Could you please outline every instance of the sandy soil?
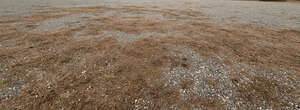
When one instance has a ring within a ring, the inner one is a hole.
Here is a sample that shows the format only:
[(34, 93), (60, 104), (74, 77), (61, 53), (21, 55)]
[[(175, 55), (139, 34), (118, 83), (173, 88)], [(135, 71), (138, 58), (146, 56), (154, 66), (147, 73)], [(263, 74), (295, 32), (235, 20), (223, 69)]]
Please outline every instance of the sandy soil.
[(68, 7), (64, 5), (64, 7), (40, 7), (40, 10), (18, 17), (14, 14), (0, 18), (0, 108), (5, 109), (23, 109), (27, 110), (54, 109), (114, 109), (119, 110), (130, 109), (168, 109), (172, 110), (203, 109), (299, 109), (300, 99), (300, 47), (300, 34), (298, 30), (262, 27), (252, 24), (237, 23), (233, 24), (218, 24), (215, 19), (208, 16), (204, 10), (187, 9), (162, 8), (158, 6), (125, 6), (88, 6)]

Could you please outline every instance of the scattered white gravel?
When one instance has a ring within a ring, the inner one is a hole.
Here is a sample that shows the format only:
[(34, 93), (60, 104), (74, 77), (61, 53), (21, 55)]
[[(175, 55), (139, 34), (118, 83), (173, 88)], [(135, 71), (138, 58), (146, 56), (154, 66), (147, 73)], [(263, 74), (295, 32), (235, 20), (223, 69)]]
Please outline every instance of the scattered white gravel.
[[(240, 99), (238, 95), (238, 89), (241, 85), (235, 85), (232, 81), (233, 74), (239, 73), (245, 71), (251, 75), (259, 76), (271, 80), (277, 81), (281, 84), (287, 86), (296, 86), (297, 84), (286, 77), (288, 76), (292, 76), (296, 77), (296, 73), (293, 71), (285, 70), (281, 70), (277, 68), (261, 69), (258, 67), (252, 66), (238, 62), (237, 62), (232, 67), (222, 63), (222, 59), (217, 56), (213, 56), (207, 57), (202, 56), (188, 47), (183, 46), (179, 46), (169, 45), (168, 48), (170, 56), (175, 56), (181, 59), (185, 59), (182, 63), (188, 66), (187, 68), (182, 66), (180, 66), (173, 68), (168, 67), (164, 69), (165, 73), (167, 76), (167, 82), (164, 86), (180, 86), (180, 84), (188, 79), (193, 80), (193, 87), (186, 89), (180, 89), (181, 97), (188, 102), (191, 95), (196, 94), (199, 96), (209, 98), (214, 98), (218, 100), (223, 100), (224, 103), (226, 103), (226, 109), (237, 109), (241, 107), (245, 109), (249, 108), (249, 104), (243, 100)], [(238, 76), (242, 78), (238, 84), (254, 84), (253, 79), (249, 79), (244, 76)], [(296, 99), (297, 96), (289, 97), (287, 91), (282, 90), (279, 96), (273, 96), (281, 99), (285, 99), (282, 97), (288, 97), (291, 99)], [(287, 100), (290, 104), (285, 108), (290, 109), (296, 108), (297, 103), (291, 100)], [(217, 82), (215, 86), (213, 86), (206, 81), (209, 80), (213, 82)], [(269, 107), (264, 103), (261, 108), (266, 109)], [(255, 106), (259, 107), (258, 105)]]
[(20, 82), (16, 82), (12, 84), (11, 84), (6, 88), (1, 88), (0, 91), (0, 100), (4, 100), (2, 99), (6, 100), (15, 96), (19, 93), (22, 88), (24, 84)]

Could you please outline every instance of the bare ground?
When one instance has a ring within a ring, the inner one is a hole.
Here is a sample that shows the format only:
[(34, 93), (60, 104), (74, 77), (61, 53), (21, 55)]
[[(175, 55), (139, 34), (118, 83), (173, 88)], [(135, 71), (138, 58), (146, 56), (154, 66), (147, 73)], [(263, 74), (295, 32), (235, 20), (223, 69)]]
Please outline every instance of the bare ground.
[(295, 30), (274, 30), (252, 25), (238, 24), (221, 26), (213, 23), (207, 23), (208, 19), (199, 11), (189, 10), (162, 9), (155, 7), (146, 7), (127, 6), (118, 8), (100, 7), (54, 8), (23, 17), (0, 18), (0, 75), (1, 81), (0, 88), (0, 105), (2, 109), (91, 109), (174, 109), (263, 109), (299, 109), (300, 97), (299, 85), (300, 71), (300, 32)]

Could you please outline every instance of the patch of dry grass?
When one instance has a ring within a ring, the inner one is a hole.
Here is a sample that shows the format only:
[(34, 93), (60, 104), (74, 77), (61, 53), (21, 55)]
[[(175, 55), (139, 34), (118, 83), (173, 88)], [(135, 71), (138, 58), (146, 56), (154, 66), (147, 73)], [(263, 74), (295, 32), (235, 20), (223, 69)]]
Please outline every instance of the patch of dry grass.
[[(177, 108), (186, 109), (198, 108), (211, 109), (223, 109), (226, 105), (224, 101), (215, 97), (211, 98), (199, 96), (191, 93), (189, 102), (180, 97), (179, 89), (190, 89), (194, 82), (188, 79), (184, 80), (179, 86), (164, 86), (166, 79), (162, 69), (171, 66), (175, 67), (180, 66), (188, 68), (190, 66), (185, 64), (177, 57), (169, 56), (168, 51), (167, 44), (174, 45), (184, 45), (190, 47), (198, 53), (204, 56), (216, 55), (221, 56), (225, 64), (232, 65), (236, 62), (242, 62), (251, 65), (258, 65), (264, 68), (270, 67), (294, 70), (299, 76), (300, 43), (300, 32), (287, 30), (279, 31), (269, 30), (264, 28), (247, 25), (241, 25), (219, 26), (209, 23), (203, 23), (200, 19), (187, 22), (183, 24), (176, 24), (185, 18), (180, 15), (193, 16), (200, 16), (200, 12), (172, 10), (151, 10), (140, 7), (109, 8), (101, 7), (86, 7), (81, 8), (56, 9), (52, 11), (44, 13), (40, 13), (18, 19), (0, 20), (0, 23), (28, 22), (40, 22), (47, 19), (60, 17), (72, 14), (84, 13), (88, 12), (101, 13), (110, 10), (115, 10), (121, 12), (135, 12), (146, 11), (154, 13), (159, 13), (169, 17), (174, 17), (178, 20), (159, 20), (133, 16), (125, 19), (113, 17), (85, 18), (92, 21), (100, 21), (106, 25), (92, 24), (75, 29), (55, 32), (33, 33), (29, 31), (18, 31), (29, 27), (4, 26), (0, 26), (0, 41), (12, 40), (17, 41), (15, 45), (0, 47), (0, 63), (9, 69), (9, 73), (16, 73), (16, 78), (23, 81), (27, 85), (18, 96), (1, 102), (1, 108), (6, 109), (57, 109), (61, 108), (68, 109), (173, 109)], [(241, 101), (247, 104), (249, 108), (255, 107), (266, 101), (268, 106), (275, 108), (280, 108), (286, 104), (285, 100), (280, 97), (279, 91), (285, 91), (285, 96), (294, 96), (292, 87), (288, 87), (277, 82), (263, 77), (253, 76), (246, 74), (232, 74), (232, 83), (238, 85), (236, 90)], [(154, 37), (140, 39), (126, 44), (120, 44), (114, 37), (104, 37), (80, 41), (73, 39), (75, 33), (84, 29), (88, 30), (86, 35), (97, 35), (99, 30), (121, 31), (127, 33), (140, 34), (146, 32), (166, 33), (170, 31), (180, 31), (184, 36), (175, 37), (176, 35), (162, 38)], [(211, 86), (218, 86), (218, 80), (207, 79), (206, 82)], [(252, 84), (240, 82), (240, 77), (244, 76), (254, 82)], [(61, 11), (67, 12), (67, 14), (52, 15)], [(266, 44), (259, 44), (259, 41)], [(291, 80), (298, 80), (296, 77)], [(267, 43), (275, 45), (267, 45)]]

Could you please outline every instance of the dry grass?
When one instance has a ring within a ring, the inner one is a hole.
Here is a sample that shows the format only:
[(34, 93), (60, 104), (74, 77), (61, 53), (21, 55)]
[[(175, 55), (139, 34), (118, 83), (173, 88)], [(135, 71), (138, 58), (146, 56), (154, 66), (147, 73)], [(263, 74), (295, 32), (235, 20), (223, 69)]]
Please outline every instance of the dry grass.
[[(36, 27), (27, 25), (19, 26), (0, 26), (0, 41), (15, 41), (16, 43), (9, 46), (4, 46), (0, 47), (0, 58), (1, 68), (8, 68), (7, 72), (16, 74), (6, 80), (11, 82), (14, 80), (24, 82), (26, 85), (18, 95), (7, 100), (1, 99), (1, 108), (6, 109), (57, 109), (61, 108), (68, 109), (172, 109), (178, 108), (185, 109), (199, 108), (210, 109), (223, 109), (226, 104), (224, 101), (213, 97), (203, 97), (196, 94), (190, 94), (190, 100), (186, 101), (180, 97), (179, 89), (190, 89), (194, 82), (188, 78), (178, 86), (165, 86), (166, 79), (162, 69), (165, 67), (174, 67), (181, 66), (189, 69), (189, 65), (184, 63), (185, 59), (181, 59), (177, 57), (168, 55), (168, 45), (184, 45), (189, 47), (201, 55), (208, 57), (212, 55), (220, 56), (225, 64), (232, 65), (237, 62), (242, 62), (251, 65), (257, 65), (263, 68), (282, 68), (295, 71), (299, 76), (300, 58), (300, 32), (287, 30), (277, 31), (249, 25), (242, 25), (220, 26), (213, 24), (201, 22), (200, 18), (178, 25), (179, 20), (187, 19), (181, 15), (192, 16), (200, 16), (200, 12), (172, 10), (151, 10), (140, 7), (109, 8), (101, 7), (87, 7), (85, 8), (53, 9), (53, 11), (35, 14), (24, 18), (0, 20), (0, 23), (31, 22), (40, 22), (52, 18), (57, 18), (68, 15), (88, 12), (97, 13), (102, 13), (109, 10), (115, 10), (121, 12), (141, 12), (145, 11), (155, 13), (159, 13), (171, 18), (177, 18), (174, 20), (167, 20), (150, 19), (137, 16), (126, 18), (111, 17), (85, 18), (90, 21), (100, 21), (106, 25), (102, 25), (92, 24), (74, 29), (55, 32), (47, 32), (39, 33), (19, 30), (33, 29)], [(247, 103), (248, 108), (257, 109), (253, 108), (266, 101), (268, 106), (276, 109), (284, 106), (288, 103), (279, 97), (281, 91), (285, 91), (285, 96), (294, 96), (293, 92), (295, 88), (290, 87), (283, 85), (277, 81), (258, 76), (255, 76), (244, 73), (236, 74), (232, 73), (232, 83), (236, 85), (238, 96), (242, 102)], [(119, 31), (132, 34), (140, 34), (146, 32), (166, 33), (172, 31), (180, 31), (184, 36), (177, 35), (160, 38), (156, 36), (140, 39), (129, 43), (123, 44), (119, 43), (115, 38), (109, 37), (105, 37), (99, 30)], [(74, 39), (75, 33), (82, 30), (88, 30), (84, 35), (99, 35), (102, 37), (80, 41)], [(218, 80), (205, 79), (210, 86), (218, 86)], [(239, 80), (246, 77), (255, 83), (244, 83)], [(9, 85), (9, 82), (4, 81), (2, 87)], [(299, 82), (299, 77), (291, 79)], [(62, 11), (67, 14), (58, 14)], [(1, 78), (6, 77), (1, 74)]]

